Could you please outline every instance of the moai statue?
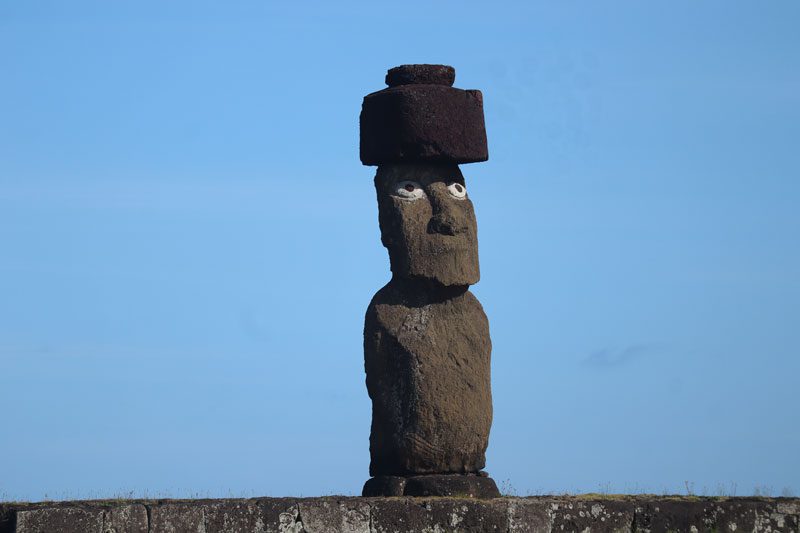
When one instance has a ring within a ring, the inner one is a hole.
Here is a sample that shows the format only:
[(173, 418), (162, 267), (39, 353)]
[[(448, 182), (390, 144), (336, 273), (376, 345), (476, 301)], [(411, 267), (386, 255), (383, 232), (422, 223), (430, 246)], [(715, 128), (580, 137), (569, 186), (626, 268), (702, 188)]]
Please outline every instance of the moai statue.
[(479, 281), (476, 217), (458, 164), (488, 160), (481, 91), (454, 89), (455, 69), (442, 65), (404, 65), (389, 70), (385, 80), (389, 88), (365, 96), (360, 119), (360, 152), (362, 164), (379, 166), (375, 177), (382, 244), (388, 249), (393, 279), (374, 296), (366, 313), (364, 333), (366, 380), (372, 407), (370, 479), (364, 485), (363, 496), (466, 496), (483, 498), (500, 496), (495, 482), (482, 471), (492, 419), (490, 376), (491, 345), (488, 322), (481, 305), (468, 288)]

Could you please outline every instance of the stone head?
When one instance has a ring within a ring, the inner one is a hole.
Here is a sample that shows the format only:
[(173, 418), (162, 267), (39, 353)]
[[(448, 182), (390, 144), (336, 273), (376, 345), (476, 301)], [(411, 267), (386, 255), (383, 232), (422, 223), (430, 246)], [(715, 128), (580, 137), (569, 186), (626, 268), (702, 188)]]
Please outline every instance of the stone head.
[(379, 209), (379, 219), (382, 243), (388, 250), (393, 274), (395, 278), (433, 281), (444, 286), (465, 286), (477, 283), (479, 279), (479, 269), (476, 220), (473, 205), (467, 193), (463, 176), (456, 163), (419, 164), (387, 164), (379, 166), (375, 178)]

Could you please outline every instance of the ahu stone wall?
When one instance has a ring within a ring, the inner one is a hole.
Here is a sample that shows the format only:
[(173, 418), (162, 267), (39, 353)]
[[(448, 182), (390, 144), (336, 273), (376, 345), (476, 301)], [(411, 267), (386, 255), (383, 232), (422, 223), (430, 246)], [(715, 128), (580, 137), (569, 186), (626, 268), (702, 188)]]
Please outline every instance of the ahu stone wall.
[(210, 500), (118, 500), (0, 504), (0, 533), (285, 533), (350, 532), (354, 533), (539, 532), (787, 532), (800, 533), (800, 498), (720, 498), (586, 495), (566, 497), (497, 498), (493, 499), (382, 497), (266, 498)]

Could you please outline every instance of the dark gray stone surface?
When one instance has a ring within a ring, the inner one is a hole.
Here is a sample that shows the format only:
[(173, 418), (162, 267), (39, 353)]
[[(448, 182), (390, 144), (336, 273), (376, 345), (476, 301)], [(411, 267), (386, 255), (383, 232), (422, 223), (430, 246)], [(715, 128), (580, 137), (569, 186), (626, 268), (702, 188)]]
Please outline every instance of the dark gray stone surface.
[(715, 532), (798, 533), (800, 526), (800, 498), (723, 498), (587, 495), (570, 497), (552, 496), (479, 500), (466, 498), (416, 498), (402, 497), (380, 498), (341, 497), (307, 498), (270, 498), (207, 500), (92, 501), (0, 504), (0, 533), (160, 533), (332, 533), (336, 532), (385, 533), (503, 532), (508, 533), (599, 532), (631, 532), (654, 533), (679, 532)]
[(502, 500), (482, 500), (479, 505), (473, 505), (477, 500), (437, 498), (424, 499), (416, 498), (384, 498), (382, 499), (370, 499), (372, 507), (372, 526), (371, 533), (417, 533), (421, 532), (440, 533), (453, 531), (464, 532), (508, 532), (507, 507)]
[(365, 353), (368, 391), (373, 403), (370, 475), (403, 475), (453, 473), (476, 473), (485, 466), (485, 456), (492, 419), (490, 368), (491, 344), (486, 317), (478, 300), (466, 289), (451, 298), (442, 299), (427, 291), (399, 290), (395, 281), (379, 291), (368, 308), (365, 328)]
[(150, 533), (171, 533), (182, 532), (203, 533), (205, 529), (205, 518), (207, 506), (197, 506), (182, 502), (176, 503), (167, 503), (149, 508), (150, 514)]
[(63, 507), (61, 508), (42, 508), (34, 510), (23, 510), (18, 512), (16, 518), (16, 531), (28, 533), (54, 533), (59, 531), (92, 532), (101, 532), (103, 527), (103, 510), (78, 507)]
[(408, 477), (403, 495), (408, 496), (428, 497), (433, 496), (472, 498), (481, 498), (486, 499), (499, 497), (500, 493), (495, 482), (491, 478), (473, 475), (429, 475)]
[(103, 510), (103, 533), (152, 533), (148, 528), (149, 523), (148, 510), (143, 504), (120, 504), (111, 506)]
[(617, 500), (600, 500), (592, 498), (577, 500), (563, 500), (550, 503), (546, 510), (550, 520), (549, 527), (554, 531), (585, 531), (587, 527), (591, 531), (597, 529), (604, 531), (631, 531), (635, 513), (635, 509), (627, 503)]
[[(480, 278), (476, 217), (473, 204), (468, 195), (464, 178), (457, 164), (430, 165), (384, 165), (378, 168), (375, 179), (382, 243), (389, 252), (391, 270), (395, 278), (409, 278), (429, 280), (443, 286), (464, 286), (476, 284)], [(453, 197), (453, 191), (463, 194), (463, 198)], [(456, 186), (462, 187), (460, 191), (454, 190)]]
[(408, 478), (402, 476), (380, 475), (371, 478), (366, 481), (362, 490), (362, 496), (368, 497), (387, 496), (404, 496), (406, 482)]
[(428, 475), (403, 477), (399, 476), (377, 476), (370, 479), (366, 482), (362, 491), (362, 496), (369, 497), (381, 496), (452, 497), (487, 499), (501, 497), (495, 481), (486, 476), (450, 474), (451, 475)]

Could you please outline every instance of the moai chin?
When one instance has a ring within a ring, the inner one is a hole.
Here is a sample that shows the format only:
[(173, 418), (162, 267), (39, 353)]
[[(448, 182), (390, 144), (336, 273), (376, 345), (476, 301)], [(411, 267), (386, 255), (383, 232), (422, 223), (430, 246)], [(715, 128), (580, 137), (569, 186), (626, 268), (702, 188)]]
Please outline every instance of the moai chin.
[(486, 314), (468, 287), (479, 280), (476, 217), (459, 164), (488, 160), (481, 91), (454, 89), (455, 69), (442, 65), (403, 65), (387, 71), (386, 89), (365, 96), (360, 119), (360, 152), (362, 164), (379, 166), (375, 176), (382, 244), (388, 249), (393, 279), (374, 296), (367, 310), (364, 331), (366, 382), (373, 409), (370, 442), (370, 476), (363, 489), (363, 496), (466, 496), (483, 498), (500, 496), (495, 482), (482, 471), (492, 419), (490, 372), (491, 342)]

